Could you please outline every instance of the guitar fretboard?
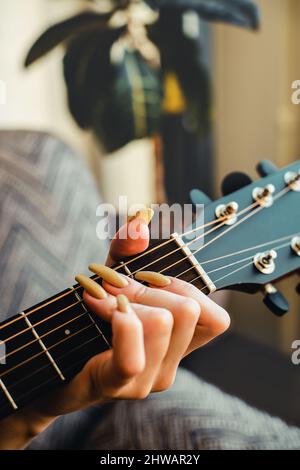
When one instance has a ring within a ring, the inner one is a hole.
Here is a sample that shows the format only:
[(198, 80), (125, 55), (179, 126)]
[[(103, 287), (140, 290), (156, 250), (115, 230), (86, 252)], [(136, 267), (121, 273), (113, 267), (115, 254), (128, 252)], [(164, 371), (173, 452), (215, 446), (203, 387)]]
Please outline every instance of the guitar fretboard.
[[(83, 289), (79, 285), (75, 285), (11, 318), (0, 325), (0, 372), (0, 419), (27, 404), (37, 397), (49, 392), (49, 390), (70, 380), (78, 373), (89, 359), (110, 347), (111, 339), (111, 329), (108, 323), (96, 317), (88, 311), (82, 300)], [(204, 282), (197, 271), (191, 268), (191, 263), (184, 252), (179, 249), (175, 239), (166, 244), (158, 242), (154, 252), (152, 244), (141, 257), (134, 257), (124, 260), (124, 264), (118, 264), (114, 269), (130, 276), (142, 269), (157, 271), (163, 271), (166, 275), (177, 276), (188, 282), (193, 282), (199, 288), (209, 293)], [(101, 280), (96, 276), (91, 277), (100, 284)]]

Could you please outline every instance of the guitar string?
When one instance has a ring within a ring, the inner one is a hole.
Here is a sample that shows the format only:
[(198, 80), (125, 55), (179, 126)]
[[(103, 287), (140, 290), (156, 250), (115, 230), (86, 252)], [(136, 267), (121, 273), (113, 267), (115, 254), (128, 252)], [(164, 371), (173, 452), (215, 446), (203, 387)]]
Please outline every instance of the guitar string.
[[(71, 323), (83, 317), (87, 317), (88, 316), (86, 312), (84, 310), (84, 312), (71, 319), (61, 325), (58, 326), (43, 334), (44, 335), (39, 335), (39, 338), (36, 338), (14, 350), (4, 356), (0, 357), (0, 364), (3, 359), (6, 359), (11, 356), (25, 348), (35, 343), (53, 333), (61, 328), (62, 328)], [(78, 303), (83, 304), (83, 299), (82, 301), (78, 301)], [(7, 343), (7, 340), (4, 342)], [(36, 325), (33, 326), (36, 327)]]
[[(25, 364), (33, 360), (62, 343), (75, 336), (81, 332), (95, 325), (92, 322), (91, 324), (83, 328), (61, 340), (47, 348), (47, 351), (42, 351), (28, 358), (24, 361), (12, 367), (0, 375), (0, 378), (4, 377), (4, 376)], [(252, 259), (250, 262), (236, 269), (211, 282), (214, 284), (239, 271), (253, 264)], [(288, 244), (284, 244), (284, 245), (276, 247), (277, 251), (278, 250), (290, 245)], [(188, 282), (192, 283), (202, 276), (199, 276)], [(200, 292), (206, 289), (209, 286), (206, 286), (199, 290)], [(56, 330), (63, 327), (63, 326), (55, 328)], [(52, 332), (50, 330), (49, 334)]]
[[(146, 268), (179, 251), (182, 250), (182, 246), (178, 246), (176, 249), (162, 256), (138, 269), (130, 274), (131, 277), (138, 272)], [(185, 248), (195, 243), (202, 238), (203, 238), (217, 229), (225, 225), (227, 219), (218, 226), (198, 236), (189, 242), (184, 244)], [(182, 262), (194, 255), (192, 254), (198, 252), (196, 251), (181, 259), (159, 272), (163, 272), (168, 269), (176, 265), (180, 262)], [(256, 202), (247, 207), (246, 209), (250, 210), (258, 205), (259, 205), (259, 208), (263, 208), (259, 204), (259, 202)], [(201, 248), (205, 248), (208, 244), (204, 244)], [(181, 237), (185, 236), (185, 232), (179, 236)], [(121, 265), (115, 269), (121, 268), (125, 265)], [(247, 218), (245, 217), (239, 221), (241, 222)], [(226, 234), (226, 230), (222, 233)], [(240, 212), (246, 212), (244, 210)], [(252, 214), (254, 211), (249, 213)], [(237, 225), (237, 223), (234, 224)]]
[[(230, 273), (229, 273), (214, 281), (211, 282), (215, 285), (218, 282), (233, 274), (234, 274), (247, 267), (253, 264), (252, 260), (251, 262), (250, 262), (243, 266), (238, 268)], [(195, 281), (201, 277), (202, 276), (198, 276), (198, 277), (193, 279), (190, 283), (194, 282)], [(206, 286), (199, 290), (202, 291), (204, 290), (208, 287)]]
[[(27, 363), (32, 361), (38, 357), (42, 355), (47, 353), (47, 351), (43, 350), (31, 356), (22, 362), (18, 364), (17, 364), (1, 374), (0, 373), (0, 378), (2, 378), (3, 377)], [(94, 323), (91, 323), (91, 324), (79, 330), (75, 333), (71, 334), (54, 344), (47, 348), (48, 351), (52, 350), (55, 347), (61, 344), (75, 336), (80, 333), (86, 330), (92, 326), (94, 326)], [(52, 363), (48, 364), (52, 366)]]
[[(19, 321), (28, 316), (60, 299), (77, 291), (81, 286), (77, 285), (79, 286), (68, 289), (67, 291), (43, 304), (32, 309), (29, 312), (25, 313), (23, 317), (19, 318), (15, 318), (1, 326), (0, 327), (0, 331), (14, 323)], [(133, 262), (137, 259), (143, 257), (147, 255), (151, 252), (157, 250), (166, 244), (174, 241), (174, 239), (172, 238), (158, 245), (134, 258), (113, 268), (115, 270), (119, 269)], [(185, 232), (180, 236), (184, 236), (205, 227), (205, 226), (212, 225), (212, 223), (219, 223), (220, 219), (216, 220), (195, 228), (187, 232)], [(251, 204), (251, 205), (245, 208), (236, 215), (239, 215), (250, 209), (255, 204)], [(95, 281), (96, 280), (100, 279), (99, 275), (94, 277)], [(201, 235), (201, 237), (206, 236), (207, 232)], [(222, 222), (217, 228), (224, 225)], [(192, 241), (194, 244), (198, 237)], [(172, 254), (172, 252), (168, 254)]]
[[(199, 252), (221, 237), (227, 234), (227, 233), (235, 228), (249, 218), (253, 216), (265, 208), (264, 206), (259, 205), (259, 206), (243, 218), (239, 220), (234, 224), (229, 227), (215, 237), (210, 240), (199, 248), (183, 258), (166, 267), (160, 271), (157, 272), (162, 273), (187, 259), (192, 257)], [(281, 197), (287, 192), (286, 188), (278, 194), (276, 200)], [(154, 264), (162, 258), (160, 258), (147, 265), (147, 268), (150, 264)], [(130, 274), (133, 275), (140, 270), (137, 270)], [(184, 247), (189, 246), (190, 242), (186, 244), (185, 243)], [(180, 246), (179, 249), (183, 249)], [(173, 252), (169, 253), (172, 254)], [(275, 196), (274, 199), (275, 201)]]
[[(256, 246), (242, 250), (226, 255), (206, 261), (202, 262), (201, 260), (201, 266), (208, 263), (232, 256), (248, 251), (268, 245), (275, 242), (282, 241), (285, 239), (291, 238), (291, 239), (295, 236), (296, 236), (300, 235), (300, 233), (296, 233), (291, 235), (280, 238), (271, 242), (266, 242)], [(192, 266), (191, 266), (184, 271), (173, 277), (177, 278), (182, 275), (190, 271), (196, 267)], [(242, 261), (243, 260), (239, 260), (228, 265), (225, 265), (225, 267), (236, 264)], [(214, 271), (209, 271), (205, 274), (209, 274), (215, 271), (214, 269)], [(274, 249), (278, 249), (275, 246)], [(217, 268), (219, 269), (217, 270), (221, 269), (223, 268)], [(244, 260), (246, 259), (248, 258), (244, 258)]]
[[(25, 393), (21, 394), (18, 398), (18, 400), (22, 399), (31, 393), (50, 382), (57, 381), (57, 377), (52, 377), (48, 379), (43, 381), (39, 386), (34, 387)], [(60, 360), (64, 358), (78, 349), (79, 349), (87, 344), (91, 342), (99, 339), (98, 335), (80, 344), (66, 353), (60, 356), (59, 356), (57, 360)], [(44, 369), (50, 367), (51, 364), (49, 364), (47, 365), (35, 370), (34, 372), (28, 375), (25, 379), (21, 379), (11, 384), (12, 388), (18, 385), (27, 379)], [(66, 372), (78, 364), (82, 362), (82, 359), (81, 359), (71, 364), (73, 365), (70, 366), (65, 368), (65, 372)], [(0, 410), (5, 409), (7, 405), (2, 405), (1, 407), (0, 405)]]
[[(55, 328), (42, 335), (39, 335), (39, 337), (12, 351), (4, 356), (0, 357), (0, 363), (3, 358), (7, 358), (12, 355), (27, 347), (54, 332), (79, 318), (86, 316), (88, 313), (84, 312), (70, 320)], [(234, 262), (220, 267), (214, 270), (206, 272), (209, 274), (224, 269), (248, 260), (254, 256), (250, 256)], [(34, 325), (34, 328), (40, 324), (44, 322), (61, 313), (61, 311), (59, 311), (49, 317), (44, 319), (40, 322)], [(278, 250), (282, 248), (286, 247), (290, 245), (290, 243), (286, 243), (286, 244), (275, 246), (274, 249)], [(19, 335), (23, 333), (24, 331), (22, 331), (17, 334), (5, 340), (5, 343)], [(71, 309), (73, 305), (79, 304), (83, 304), (83, 299), (73, 304), (69, 308), (63, 309), (66, 310)], [(178, 274), (175, 278), (179, 278), (179, 276), (183, 275), (186, 271)], [(193, 282), (202, 276), (198, 276), (189, 282)], [(274, 240), (267, 243), (269, 244), (273, 244)], [(31, 328), (28, 328), (26, 331), (31, 331)], [(290, 235), (289, 238), (293, 238), (293, 235)], [(248, 249), (253, 249), (256, 247), (252, 247)], [(288, 238), (287, 236), (283, 238)]]
[[(26, 317), (53, 303), (54, 302), (63, 298), (73, 293), (79, 289), (80, 285), (76, 287), (70, 288), (65, 292), (51, 299), (47, 302), (42, 304), (35, 307), (25, 314)], [(126, 266), (131, 263), (138, 259), (147, 255), (150, 253), (159, 249), (163, 246), (174, 241), (172, 238), (142, 253), (134, 258), (127, 261), (114, 267), (113, 269), (116, 270), (122, 267)], [(206, 227), (206, 226), (214, 224), (220, 222), (221, 218), (219, 218), (201, 226), (199, 226), (188, 232), (184, 232), (181, 236), (186, 236), (184, 235), (189, 234), (193, 231), (196, 231)], [(21, 318), (14, 318), (0, 327), (0, 330), (7, 327), (16, 322), (21, 320)], [(99, 277), (95, 275), (95, 279), (99, 279)], [(242, 212), (248, 208), (244, 208)], [(225, 218), (224, 216), (222, 220)]]
[[(223, 234), (225, 235), (228, 231), (232, 229), (240, 223), (241, 223), (248, 218), (253, 215), (260, 210), (264, 208), (261, 204), (257, 209), (249, 214), (234, 225), (233, 225), (223, 232), (211, 240), (206, 244), (205, 244), (192, 254), (185, 257), (174, 263), (161, 271), (162, 272), (171, 267), (183, 261), (199, 251), (217, 239)], [(35, 324), (34, 327), (35, 327), (42, 323), (63, 312), (64, 311), (70, 309), (67, 307), (61, 310), (41, 321)], [(29, 327), (19, 332), (3, 342), (7, 342), (16, 337), (22, 334), (32, 330), (33, 328)], [(280, 197), (285, 190), (290, 188), (285, 188), (284, 190), (277, 194), (277, 198)], [(81, 302), (79, 301), (71, 305), (70, 308)], [(188, 246), (191, 242), (195, 243), (195, 240), (193, 240), (184, 246)], [(212, 229), (206, 233), (210, 233), (213, 229)], [(131, 274), (134, 274), (139, 271), (138, 270)], [(167, 255), (172, 254), (175, 250)], [(144, 269), (145, 269), (145, 265), (144, 267), (140, 270)], [(2, 327), (8, 326), (7, 324)], [(201, 234), (202, 236), (206, 234)], [(23, 317), (19, 319), (21, 320), (23, 318)], [(181, 249), (181, 247), (178, 248)], [(162, 257), (163, 258), (166, 256)]]
[(291, 238), (295, 237), (300, 235), (300, 232), (297, 232), (290, 235), (279, 238), (269, 242), (265, 242), (248, 248), (237, 251), (224, 255), (214, 258), (207, 260), (201, 260), (201, 265), (210, 263), (222, 259), (244, 253), (245, 252), (266, 246), (267, 245), (275, 243)]
[[(32, 361), (39, 356), (46, 353), (42, 350), (41, 352), (24, 361), (1, 374), (0, 377), (1, 378), (16, 369), (27, 363)], [(44, 366), (43, 366), (29, 375), (10, 385), (11, 392), (13, 387), (17, 386), (15, 385), (23, 382), (34, 375), (38, 372), (52, 365), (50, 363)], [(88, 326), (67, 337), (48, 348), (49, 351), (60, 344), (61, 344), (85, 330), (94, 325), (92, 324)], [(219, 280), (232, 274), (243, 269), (249, 265), (249, 264), (243, 266), (223, 277), (219, 279)], [(65, 354), (69, 354), (71, 353), (79, 347), (73, 349)], [(99, 338), (99, 336), (91, 339), (87, 341), (88, 343), (94, 339)], [(80, 347), (85, 346), (86, 342), (80, 344)], [(219, 281), (216, 279), (215, 283)], [(62, 359), (60, 357), (58, 360)], [(55, 376), (55, 380), (57, 379)]]
[[(227, 268), (241, 263), (241, 262), (246, 261), (250, 259), (253, 259), (253, 255), (246, 257), (236, 261), (220, 267), (214, 269), (210, 271), (206, 271), (206, 274), (210, 274)], [(286, 247), (290, 246), (290, 243), (286, 243), (278, 246), (273, 247), (274, 250), (279, 250)], [(189, 268), (181, 273), (180, 273), (176, 276), (173, 277), (177, 278), (181, 278), (179, 277), (187, 272), (190, 271), (190, 268)]]
[[(73, 293), (81, 287), (79, 285), (68, 290), (64, 293), (57, 297), (55, 297), (46, 303), (34, 308), (28, 312), (24, 313), (23, 317), (19, 318), (20, 317), (15, 318), (10, 321), (5, 323), (5, 325), (0, 326), (0, 330), (5, 328), (18, 321), (19, 321), (33, 313), (64, 297)], [(157, 250), (168, 243), (172, 242), (174, 240), (172, 238), (150, 249), (134, 258), (127, 261), (113, 268), (115, 270), (120, 269), (125, 266), (144, 256), (153, 251)], [(227, 220), (227, 217), (223, 217), (209, 222), (208, 223), (181, 234), (181, 237), (187, 235), (207, 226), (211, 225), (215, 223), (219, 223), (221, 219)], [(260, 203), (256, 201), (242, 210), (235, 215), (238, 216), (244, 213)], [(278, 196), (285, 192), (285, 190), (289, 191), (290, 187), (289, 186), (276, 195)], [(99, 275), (94, 277), (95, 281), (96, 280), (100, 279)], [(189, 243), (197, 241), (198, 237)], [(176, 251), (177, 249), (172, 252), (168, 254), (170, 255)], [(200, 235), (205, 237), (205, 233)], [(178, 250), (182, 248), (179, 246)], [(277, 197), (275, 195), (274, 199)], [(223, 224), (219, 224), (222, 226)], [(201, 247), (204, 248), (205, 246)], [(142, 268), (145, 269), (145, 267)]]
[[(71, 305), (70, 306), (58, 311), (46, 318), (40, 321), (34, 325), (34, 327), (38, 326), (46, 321), (59, 314), (62, 313), (70, 307), (70, 308), (79, 303), (81, 301), (77, 301)], [(27, 328), (13, 335), (5, 340), (5, 342), (8, 342), (24, 333), (25, 333), (31, 330), (31, 327), (27, 327)], [(11, 324), (12, 323), (10, 323), (3, 325), (3, 326), (0, 330)], [(32, 311), (25, 314), (27, 316), (34, 312), (35, 310)], [(24, 319), (24, 315), (22, 318), (15, 319), (15, 321)], [(208, 231), (209, 234), (212, 230), (214, 230), (219, 227), (217, 227)], [(70, 294), (78, 289), (74, 288), (74, 291), (70, 291)], [(96, 279), (99, 279), (98, 275)]]

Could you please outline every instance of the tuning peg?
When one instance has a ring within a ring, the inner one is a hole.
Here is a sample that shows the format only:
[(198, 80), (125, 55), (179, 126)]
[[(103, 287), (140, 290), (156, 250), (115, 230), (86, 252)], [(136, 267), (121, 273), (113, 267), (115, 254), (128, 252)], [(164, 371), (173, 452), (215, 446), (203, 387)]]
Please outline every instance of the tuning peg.
[(268, 307), (271, 312), (278, 316), (282, 316), (288, 312), (289, 308), (289, 304), (287, 300), (282, 293), (277, 290), (273, 284), (269, 283), (270, 284), (266, 284), (264, 289), (265, 295), (263, 300), (264, 304)]
[(212, 201), (205, 193), (197, 189), (194, 189), (190, 191), (190, 198), (193, 204), (202, 204), (207, 205), (205, 204), (210, 204)]
[(252, 183), (252, 179), (246, 174), (241, 172), (232, 172), (227, 175), (224, 179), (222, 183), (221, 188), (223, 195), (225, 196), (239, 189)]
[(274, 163), (269, 160), (262, 160), (257, 164), (256, 169), (259, 175), (263, 177), (270, 175), (278, 171), (278, 169)]

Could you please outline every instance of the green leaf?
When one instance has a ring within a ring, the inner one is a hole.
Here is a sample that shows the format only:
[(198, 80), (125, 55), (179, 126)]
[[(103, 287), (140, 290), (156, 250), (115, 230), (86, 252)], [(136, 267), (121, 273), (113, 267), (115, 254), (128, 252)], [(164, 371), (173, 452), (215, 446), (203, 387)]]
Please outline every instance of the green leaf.
[(109, 29), (102, 31), (82, 34), (70, 41), (63, 61), (65, 82), (67, 86), (69, 108), (74, 118), (80, 127), (85, 129), (92, 127), (93, 115), (93, 109), (100, 93), (106, 94), (110, 87), (113, 76), (113, 72), (110, 60), (110, 49), (113, 43), (122, 33), (125, 29), (121, 28), (119, 29)]
[(111, 13), (103, 14), (98, 14), (93, 12), (87, 11), (76, 15), (66, 20), (56, 24), (47, 29), (35, 42), (29, 51), (25, 60), (25, 67), (27, 67), (50, 51), (61, 43), (69, 39), (75, 35), (87, 31), (100, 30), (106, 27), (107, 23), (111, 16)]
[(70, 110), (74, 118), (80, 127), (92, 130), (108, 152), (116, 150), (134, 139), (153, 135), (157, 130), (160, 122), (162, 93), (161, 84), (161, 78), (158, 72), (152, 69), (136, 51), (124, 51), (124, 56), (118, 63), (112, 64), (110, 58), (111, 47), (124, 31), (124, 27), (118, 30), (107, 30), (102, 32), (83, 34), (70, 42), (64, 58), (64, 72), (68, 93), (68, 101)]
[(257, 29), (259, 25), (259, 10), (255, 3), (251, 0), (144, 0), (154, 9), (160, 10), (166, 8), (175, 10), (176, 9), (181, 12), (188, 10), (193, 10), (197, 12), (201, 18), (210, 21), (219, 21), (253, 29)]

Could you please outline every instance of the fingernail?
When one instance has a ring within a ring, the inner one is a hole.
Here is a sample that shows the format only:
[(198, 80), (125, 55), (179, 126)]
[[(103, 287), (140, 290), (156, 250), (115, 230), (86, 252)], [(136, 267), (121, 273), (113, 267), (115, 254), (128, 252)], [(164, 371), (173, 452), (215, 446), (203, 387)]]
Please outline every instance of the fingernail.
[(93, 297), (97, 299), (103, 299), (107, 297), (107, 294), (105, 290), (98, 284), (87, 276), (83, 275), (84, 274), (80, 274), (75, 277), (75, 279), (79, 285), (80, 284), (92, 297)]
[(117, 296), (117, 306), (118, 310), (124, 313), (128, 313), (130, 305), (128, 298), (125, 295), (121, 294)]
[(114, 270), (104, 265), (100, 264), (92, 264), (89, 266), (89, 270), (93, 272), (103, 279), (105, 281), (118, 288), (123, 288), (127, 286), (128, 282), (125, 277), (124, 277), (120, 275)]
[(135, 279), (139, 281), (143, 281), (154, 285), (158, 287), (164, 287), (170, 284), (171, 282), (169, 278), (168, 277), (156, 272), (148, 271), (140, 271), (135, 274)]
[(137, 219), (141, 219), (148, 225), (153, 217), (154, 213), (154, 211), (150, 208), (146, 208), (148, 209), (139, 210), (135, 215), (128, 218), (128, 222), (130, 222), (133, 220)]

